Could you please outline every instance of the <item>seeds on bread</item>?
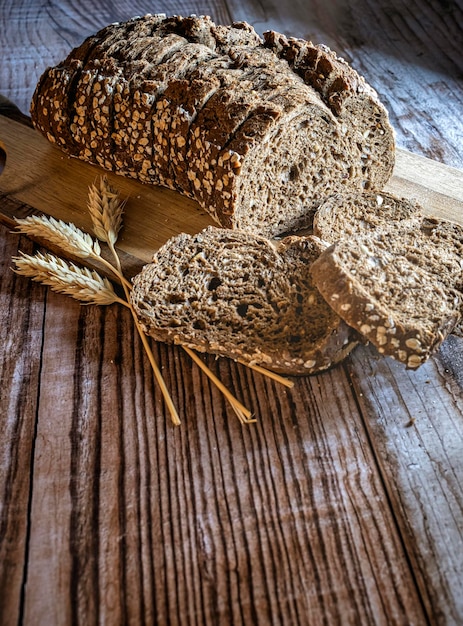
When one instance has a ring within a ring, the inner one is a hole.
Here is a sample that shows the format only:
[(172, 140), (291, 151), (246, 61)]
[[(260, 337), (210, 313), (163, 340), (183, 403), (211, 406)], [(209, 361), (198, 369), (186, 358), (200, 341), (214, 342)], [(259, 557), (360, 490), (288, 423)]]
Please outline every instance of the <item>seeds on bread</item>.
[(351, 326), (356, 329), (377, 348), (380, 353), (391, 356), (405, 364), (408, 369), (416, 369), (433, 353), (452, 330), (460, 318), (461, 297), (459, 293), (439, 280), (437, 275), (416, 264), (405, 256), (378, 247), (376, 239), (365, 237), (356, 239), (343, 240), (328, 247), (312, 265), (310, 271), (314, 283), (331, 307)]
[(326, 200), (314, 216), (313, 233), (330, 245), (311, 269), (315, 283), (330, 304), (347, 322), (356, 328), (383, 353), (391, 355), (406, 363), (408, 367), (420, 366), (451, 331), (461, 335), (461, 318), (463, 297), (463, 227), (450, 221), (426, 216), (418, 203), (383, 192), (373, 193), (336, 195)]
[(386, 112), (377, 95), (356, 72), (327, 48), (285, 38), (277, 33), (267, 33), (264, 42), (249, 24), (240, 21), (229, 26), (216, 25), (207, 17), (169, 17), (148, 15), (106, 27), (88, 39), (55, 68), (48, 68), (39, 81), (31, 105), (32, 122), (47, 138), (69, 154), (126, 176), (131, 176), (148, 183), (165, 185), (192, 197), (223, 226), (272, 236), (294, 230), (309, 221), (315, 208), (326, 195), (346, 190), (380, 189), (391, 176), (394, 159), (394, 134)]

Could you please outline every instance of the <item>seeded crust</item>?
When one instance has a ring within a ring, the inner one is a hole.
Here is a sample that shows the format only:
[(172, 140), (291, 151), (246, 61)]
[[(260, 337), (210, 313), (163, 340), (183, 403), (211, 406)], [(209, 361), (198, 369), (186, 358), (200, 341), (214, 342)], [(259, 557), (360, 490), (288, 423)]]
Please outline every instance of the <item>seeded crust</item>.
[(347, 239), (391, 225), (395, 228), (411, 228), (419, 229), (423, 216), (422, 209), (416, 201), (398, 197), (382, 192), (365, 192), (361, 194), (355, 193), (335, 194), (331, 196), (320, 205), (316, 211), (313, 223), (313, 234), (328, 243), (334, 243), (341, 239)]
[[(213, 56), (211, 49), (201, 44), (190, 43), (185, 40), (183, 47), (162, 64), (151, 80), (158, 85), (157, 94), (153, 94), (155, 104), (150, 115), (146, 114), (145, 118), (150, 126), (146, 126), (139, 134), (138, 149), (139, 158), (143, 160), (142, 178), (152, 183), (152, 176), (158, 175), (162, 184), (173, 189), (177, 188), (170, 163), (171, 159), (170, 155), (171, 129), (174, 120), (165, 95), (173, 81), (181, 81), (185, 75), (189, 75), (199, 64), (207, 63)], [(150, 133), (155, 139), (152, 148), (149, 144)]]
[(70, 96), (74, 83), (80, 78), (82, 70), (82, 63), (78, 60), (74, 60), (65, 68), (61, 67), (51, 68), (42, 75), (36, 88), (36, 94), (31, 104), (31, 115), (35, 125), (47, 138), (50, 142), (55, 143), (63, 150), (72, 154), (77, 150), (73, 135), (70, 129), (71, 122), (70, 118), (71, 114), (68, 108), (63, 106), (63, 99), (65, 103), (69, 97), (73, 98), (73, 94)]
[[(463, 294), (463, 227), (457, 223), (433, 217), (424, 216), (422, 208), (417, 202), (383, 193), (373, 193), (334, 195), (321, 205), (315, 214), (313, 226), (313, 234), (328, 243), (334, 243), (338, 241), (356, 239), (358, 244), (405, 257), (414, 264), (435, 275), (437, 279), (446, 286)], [(463, 324), (459, 321), (452, 332), (463, 337)]]
[(325, 45), (314, 45), (311, 41), (287, 37), (275, 31), (266, 31), (264, 35), (264, 44), (280, 57), (285, 59), (293, 70), (302, 77), (305, 83), (313, 87), (321, 96), (324, 102), (338, 119), (342, 132), (350, 135), (352, 140), (351, 147), (353, 161), (362, 163), (363, 188), (380, 190), (386, 184), (392, 173), (395, 157), (395, 138), (391, 130), (387, 112), (381, 103), (377, 93), (346, 61)]
[(238, 231), (210, 227), (195, 236), (180, 234), (167, 242), (133, 281), (132, 301), (145, 331), (157, 340), (174, 343), (252, 364), (259, 364), (277, 372), (293, 375), (308, 375), (324, 370), (343, 359), (357, 343), (358, 336), (326, 303), (312, 283), (308, 269), (320, 253), (321, 247), (315, 238), (287, 237), (275, 246), (267, 239)]
[(70, 155), (151, 184), (162, 184), (194, 198), (223, 226), (272, 236), (300, 228), (310, 221), (322, 198), (339, 191), (379, 188), (390, 178), (394, 157), (394, 136), (384, 108), (373, 91), (352, 69), (323, 47), (318, 47), (316, 69), (330, 61), (334, 69), (325, 80), (308, 78), (311, 43), (285, 39), (281, 34), (267, 35), (265, 44), (250, 25), (240, 21), (228, 26), (215, 25), (209, 17), (147, 15), (106, 27), (74, 49), (61, 64), (46, 71), (37, 86), (30, 109), (35, 127)]
[(409, 369), (416, 369), (429, 358), (451, 331), (460, 319), (461, 296), (458, 292), (439, 280), (438, 276), (413, 262), (405, 256), (378, 247), (378, 239), (342, 240), (328, 247), (312, 265), (310, 271), (314, 283), (329, 305), (350, 325), (376, 346), (381, 354), (388, 355), (402, 362)]
[(189, 165), (187, 159), (187, 152), (189, 148), (190, 127), (198, 113), (207, 101), (220, 87), (221, 83), (219, 78), (214, 75), (213, 69), (210, 65), (210, 74), (205, 76), (203, 72), (200, 77), (187, 80), (175, 80), (170, 82), (162, 100), (166, 116), (170, 121), (170, 130), (168, 142), (169, 154), (169, 166), (178, 191), (194, 198), (194, 191), (189, 176)]

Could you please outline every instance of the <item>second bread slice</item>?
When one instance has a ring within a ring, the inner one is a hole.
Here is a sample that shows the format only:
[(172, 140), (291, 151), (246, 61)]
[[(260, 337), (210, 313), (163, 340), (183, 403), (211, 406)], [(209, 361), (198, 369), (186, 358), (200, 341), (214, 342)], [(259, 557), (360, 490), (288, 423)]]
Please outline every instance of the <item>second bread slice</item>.
[[(381, 354), (388, 355), (402, 362), (410, 369), (416, 369), (429, 358), (451, 331), (460, 318), (461, 297), (458, 292), (439, 280), (436, 274), (418, 265), (405, 256), (374, 245), (379, 241), (366, 236), (362, 238), (340, 241), (325, 250), (311, 267), (311, 274), (315, 284), (331, 307), (350, 325), (357, 330), (378, 349)], [(392, 235), (392, 230), (384, 236)]]

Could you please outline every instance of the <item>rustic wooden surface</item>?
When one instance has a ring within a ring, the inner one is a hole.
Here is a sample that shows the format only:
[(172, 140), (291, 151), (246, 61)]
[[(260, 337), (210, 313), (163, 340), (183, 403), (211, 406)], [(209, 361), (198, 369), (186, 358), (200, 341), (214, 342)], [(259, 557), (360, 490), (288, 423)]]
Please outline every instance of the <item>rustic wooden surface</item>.
[[(463, 624), (463, 340), (451, 336), (435, 357), (414, 373), (362, 346), (341, 366), (320, 376), (297, 380), (291, 391), (226, 360), (205, 359), (228, 387), (259, 416), (256, 425), (242, 427), (222, 397), (180, 349), (152, 344), (180, 413), (183, 426), (173, 427), (128, 313), (120, 308), (83, 307), (11, 272), (11, 258), (18, 250), (31, 251), (35, 244), (1, 226), (0, 245), (0, 624), (8, 624), (385, 624)], [(348, 59), (375, 85), (389, 108), (400, 146), (453, 167), (463, 168), (462, 6), (460, 2), (425, 0), (302, 2), (199, 2), (100, 2), (97, 8), (88, 0), (58, 3), (6, 0), (0, 5), (0, 90), (25, 114), (36, 79), (47, 64), (57, 62), (85, 36), (106, 23), (146, 12), (207, 13), (220, 22), (247, 18), (261, 32), (269, 27), (327, 43)]]

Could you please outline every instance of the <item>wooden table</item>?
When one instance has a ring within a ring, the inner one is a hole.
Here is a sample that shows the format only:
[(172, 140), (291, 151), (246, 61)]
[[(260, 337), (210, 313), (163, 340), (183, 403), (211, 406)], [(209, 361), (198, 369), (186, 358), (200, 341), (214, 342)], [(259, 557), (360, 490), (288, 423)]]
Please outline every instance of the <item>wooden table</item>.
[[(415, 373), (379, 355), (370, 347), (359, 347), (343, 365), (318, 376), (298, 379), (291, 390), (227, 360), (204, 359), (231, 391), (257, 414), (258, 423), (242, 427), (221, 394), (179, 348), (151, 344), (182, 420), (181, 427), (173, 427), (129, 313), (120, 307), (84, 307), (11, 272), (11, 256), (35, 248), (30, 241), (1, 226), (0, 249), (0, 624), (86, 624), (264, 625), (463, 624), (463, 341), (450, 336), (437, 355)], [(104, 3), (98, 8), (88, 0), (49, 2), (3, 0), (0, 9), (0, 91), (26, 114), (33, 89), (44, 66), (58, 62), (87, 35), (109, 22), (148, 12), (210, 14), (218, 23), (247, 18), (261, 33), (270, 27), (328, 44), (348, 60), (375, 86), (389, 109), (400, 147), (463, 169), (463, 14), (460, 0), (306, 1), (289, 7), (278, 1), (127, 2)]]

